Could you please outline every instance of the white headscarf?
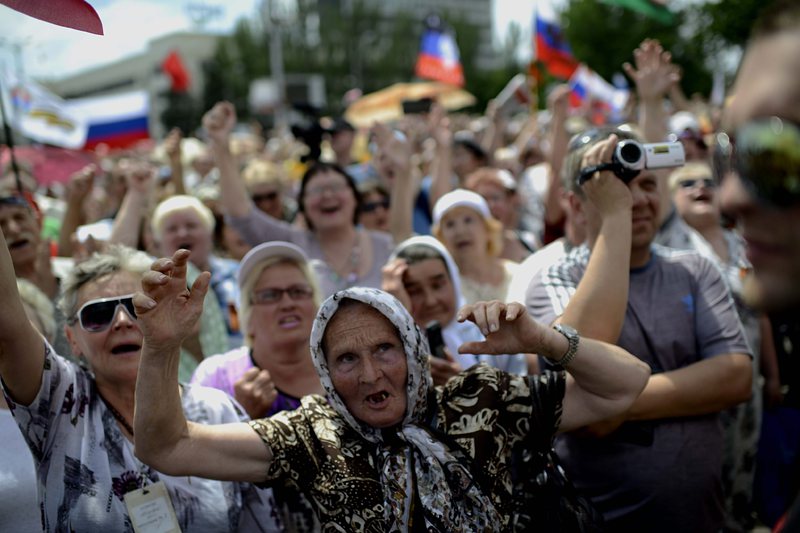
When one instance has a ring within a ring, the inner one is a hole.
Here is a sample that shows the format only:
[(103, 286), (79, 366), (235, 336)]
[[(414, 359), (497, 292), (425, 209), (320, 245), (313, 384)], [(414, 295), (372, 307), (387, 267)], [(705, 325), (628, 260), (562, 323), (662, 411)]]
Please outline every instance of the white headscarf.
[(412, 246), (420, 245), (432, 248), (440, 255), (447, 269), (455, 295), (456, 306), (448, 324), (441, 324), (443, 340), (450, 352), (464, 369), (481, 362), (514, 374), (522, 375), (527, 373), (527, 364), (524, 356), (520, 354), (504, 355), (483, 355), (461, 354), (457, 350), (463, 343), (473, 341), (481, 341), (485, 338), (476, 325), (469, 321), (461, 322), (456, 321), (457, 311), (467, 303), (461, 292), (461, 283), (459, 270), (452, 257), (444, 245), (438, 240), (430, 236), (415, 236), (404, 241), (397, 246), (390, 257), (390, 261), (396, 258), (404, 250)]
[[(428, 360), (429, 349), (427, 341), (404, 306), (394, 297), (378, 289), (355, 287), (335, 293), (323, 303), (315, 319), (311, 335), (311, 349), (313, 360), (332, 407), (361, 437), (377, 446), (380, 460), (379, 472), (385, 500), (385, 517), (392, 531), (405, 531), (409, 529), (415, 482), (416, 491), (423, 508), (426, 530), (447, 531), (492, 530), (501, 520), (489, 497), (485, 495), (475, 483), (463, 451), (450, 448), (435, 436), (435, 432), (429, 425), (431, 402), (434, 398)], [(369, 305), (386, 317), (397, 329), (407, 360), (407, 403), (404, 418), (396, 428), (381, 430), (358, 420), (349, 411), (333, 385), (323, 346), (324, 331), (343, 299), (352, 299)], [(395, 431), (396, 438), (389, 444), (384, 442), (385, 431)]]

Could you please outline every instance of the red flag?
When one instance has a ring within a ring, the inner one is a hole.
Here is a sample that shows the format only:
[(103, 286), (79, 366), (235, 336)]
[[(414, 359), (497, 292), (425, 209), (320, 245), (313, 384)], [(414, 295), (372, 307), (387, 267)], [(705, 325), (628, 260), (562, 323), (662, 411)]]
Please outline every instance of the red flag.
[(99, 35), (103, 35), (103, 29), (101, 20), (92, 6), (83, 0), (0, 0), (0, 4), (6, 5), (10, 8), (33, 17), (50, 23)]
[(181, 58), (177, 51), (172, 50), (162, 64), (162, 68), (164, 72), (171, 80), (171, 90), (176, 93), (181, 92), (186, 92), (190, 84), (190, 77), (188, 72), (185, 67)]
[(537, 9), (535, 17), (534, 28), (535, 32), (534, 45), (536, 52), (536, 56), (553, 76), (565, 79), (570, 78), (578, 67), (578, 63), (572, 54), (571, 48), (565, 39), (556, 18), (555, 14), (549, 4), (540, 4)]

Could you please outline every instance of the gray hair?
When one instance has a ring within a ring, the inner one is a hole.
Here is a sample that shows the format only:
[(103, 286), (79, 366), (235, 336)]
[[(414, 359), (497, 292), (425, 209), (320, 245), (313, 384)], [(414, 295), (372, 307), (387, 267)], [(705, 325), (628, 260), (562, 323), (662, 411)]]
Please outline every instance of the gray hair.
[(58, 304), (61, 311), (68, 320), (73, 317), (77, 311), (78, 292), (81, 287), (90, 282), (107, 275), (119, 272), (129, 272), (136, 275), (141, 276), (150, 269), (153, 259), (145, 253), (122, 245), (109, 245), (104, 252), (93, 254), (89, 259), (76, 265), (62, 282), (61, 287), (61, 296)]
[(304, 263), (285, 256), (274, 256), (266, 259), (261, 263), (255, 266), (241, 283), (240, 289), (239, 324), (245, 346), (253, 348), (252, 332), (248, 332), (248, 324), (252, 308), (251, 293), (258, 279), (266, 269), (279, 264), (288, 264), (296, 266), (304, 276), (312, 290), (315, 307), (319, 308), (323, 298), (315, 273), (309, 263)]
[(582, 189), (576, 182), (580, 174), (583, 156), (587, 153), (589, 149), (613, 134), (617, 135), (619, 139), (631, 139), (644, 142), (642, 136), (629, 125), (622, 125), (618, 127), (603, 127), (586, 130), (573, 136), (568, 145), (568, 151), (562, 166), (561, 179), (564, 190), (573, 192), (579, 196), (584, 197)]

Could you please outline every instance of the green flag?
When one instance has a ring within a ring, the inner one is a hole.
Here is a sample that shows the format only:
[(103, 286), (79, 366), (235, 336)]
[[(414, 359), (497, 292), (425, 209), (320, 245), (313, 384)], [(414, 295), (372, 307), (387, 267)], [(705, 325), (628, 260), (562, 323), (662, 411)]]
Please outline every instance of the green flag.
[(652, 0), (600, 0), (605, 3), (613, 5), (618, 5), (636, 11), (667, 25), (675, 23), (675, 15), (666, 7)]

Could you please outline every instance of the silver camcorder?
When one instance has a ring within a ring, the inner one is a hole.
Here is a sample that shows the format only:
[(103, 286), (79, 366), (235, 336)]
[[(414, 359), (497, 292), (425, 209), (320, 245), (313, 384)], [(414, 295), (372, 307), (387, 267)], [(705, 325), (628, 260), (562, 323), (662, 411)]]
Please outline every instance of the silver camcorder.
[(578, 178), (578, 184), (581, 185), (590, 179), (597, 171), (610, 170), (619, 178), (627, 183), (636, 177), (643, 169), (658, 169), (682, 166), (685, 162), (685, 154), (682, 144), (678, 142), (647, 143), (643, 144), (633, 140), (627, 139), (619, 142), (612, 157), (612, 162), (582, 169)]

